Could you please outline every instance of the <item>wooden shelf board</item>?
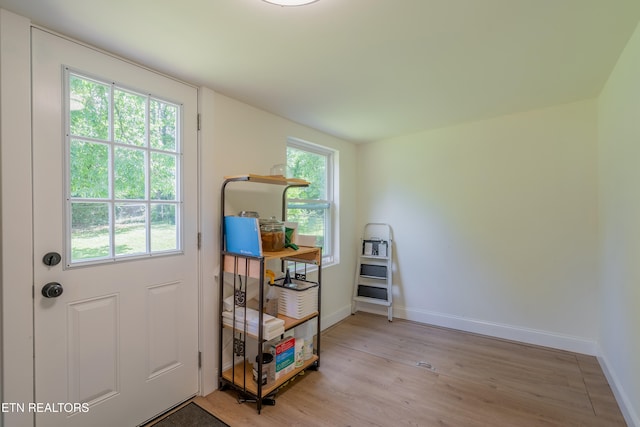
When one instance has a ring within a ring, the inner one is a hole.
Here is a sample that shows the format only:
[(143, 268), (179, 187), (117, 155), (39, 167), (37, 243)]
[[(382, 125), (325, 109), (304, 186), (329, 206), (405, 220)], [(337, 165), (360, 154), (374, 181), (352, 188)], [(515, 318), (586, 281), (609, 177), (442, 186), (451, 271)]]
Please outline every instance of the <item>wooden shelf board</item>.
[(283, 185), (292, 185), (307, 186), (311, 183), (303, 179), (295, 178), (287, 178), (281, 175), (264, 175), (250, 174), (241, 175), (225, 176), (225, 180), (240, 181), (248, 181), (268, 184)]
[(307, 316), (300, 319), (297, 319), (279, 314), (278, 315), (277, 317), (285, 321), (285, 331), (293, 328), (309, 320), (318, 316), (319, 312), (315, 312)]
[[(246, 361), (235, 365), (235, 375), (234, 377), (233, 367), (223, 372), (223, 378), (228, 381), (254, 395), (257, 396), (257, 385), (253, 380), (252, 367), (253, 369), (252, 363)], [(313, 355), (310, 359), (305, 361), (302, 367), (297, 368), (274, 382), (275, 383), (264, 385), (262, 388), (262, 398), (267, 396), (295, 376), (315, 363), (319, 359), (317, 355)]]
[[(265, 261), (281, 259), (311, 263), (318, 265), (321, 263), (321, 248), (317, 247), (312, 247), (300, 246), (298, 250), (287, 248), (281, 251), (273, 252), (264, 252), (263, 254)], [(243, 276), (246, 272), (251, 277), (256, 278), (260, 278), (260, 259), (253, 257), (248, 257), (241, 254), (226, 253), (224, 257), (224, 271), (230, 273), (234, 273), (234, 267), (237, 263), (238, 273)]]
[[(277, 318), (284, 320), (284, 330), (287, 331), (305, 322), (318, 316), (319, 312), (317, 311), (309, 315), (300, 319), (297, 319), (280, 314), (278, 314)], [(244, 330), (236, 328), (234, 328), (230, 325), (222, 323), (225, 329), (234, 329), (235, 332), (244, 333)], [(256, 340), (259, 338), (256, 335), (248, 333), (246, 335)]]
[(299, 250), (295, 250), (291, 248), (285, 248), (284, 250), (275, 252), (264, 252), (263, 256), (264, 255), (267, 260), (274, 259), (288, 259), (292, 260), (313, 261), (318, 265), (320, 261), (321, 252), (321, 248), (315, 247), (299, 246)]

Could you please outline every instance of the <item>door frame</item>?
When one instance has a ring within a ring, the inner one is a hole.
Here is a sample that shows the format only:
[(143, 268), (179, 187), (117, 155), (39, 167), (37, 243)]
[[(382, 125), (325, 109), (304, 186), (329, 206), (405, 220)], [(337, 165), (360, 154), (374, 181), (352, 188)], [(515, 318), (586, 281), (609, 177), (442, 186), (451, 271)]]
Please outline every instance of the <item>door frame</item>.
[[(31, 22), (27, 19), (4, 10), (0, 10), (0, 83), (1, 87), (0, 108), (0, 144), (2, 212), (0, 216), (2, 223), (2, 293), (0, 297), (2, 302), (2, 402), (32, 402), (34, 394), (33, 341), (33, 247), (32, 224), (31, 113), (31, 55), (30, 42)], [(35, 424), (34, 414), (14, 412), (0, 414), (6, 426)]]
[[(0, 85), (2, 96), (0, 100), (0, 156), (1, 168), (0, 183), (2, 202), (0, 221), (2, 233), (0, 243), (0, 254), (2, 265), (2, 275), (0, 283), (0, 313), (2, 320), (0, 355), (0, 398), (2, 402), (27, 404), (34, 401), (35, 391), (34, 353), (33, 294), (36, 290), (33, 282), (32, 187), (32, 175), (31, 60), (31, 29), (35, 27), (50, 31), (32, 24), (28, 19), (0, 8)], [(198, 347), (202, 350), (207, 340), (203, 334), (203, 316), (206, 311), (203, 304), (202, 250), (198, 254)], [(35, 425), (34, 413), (14, 411), (0, 414), (0, 423), (8, 427)], [(202, 167), (198, 147), (198, 232), (202, 229), (203, 219), (201, 197)], [(204, 369), (200, 366), (198, 395), (211, 387), (203, 376)], [(199, 131), (197, 146), (201, 147), (201, 136)], [(203, 359), (207, 360), (208, 354), (203, 354)], [(200, 88), (196, 88), (200, 99)]]

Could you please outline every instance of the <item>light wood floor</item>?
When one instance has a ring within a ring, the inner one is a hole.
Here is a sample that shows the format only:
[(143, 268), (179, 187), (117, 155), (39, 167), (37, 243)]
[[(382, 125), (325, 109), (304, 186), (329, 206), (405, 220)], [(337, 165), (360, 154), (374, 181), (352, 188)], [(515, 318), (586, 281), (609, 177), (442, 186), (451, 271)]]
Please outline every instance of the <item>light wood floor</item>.
[(389, 323), (385, 317), (358, 312), (324, 332), (322, 338), (321, 364), (319, 370), (308, 372), (278, 394), (276, 406), (265, 406), (259, 415), (253, 403), (237, 403), (235, 391), (218, 391), (195, 400), (232, 427), (249, 426), (542, 426), (622, 426), (626, 425), (596, 358), (578, 354), (496, 339), (396, 319)]

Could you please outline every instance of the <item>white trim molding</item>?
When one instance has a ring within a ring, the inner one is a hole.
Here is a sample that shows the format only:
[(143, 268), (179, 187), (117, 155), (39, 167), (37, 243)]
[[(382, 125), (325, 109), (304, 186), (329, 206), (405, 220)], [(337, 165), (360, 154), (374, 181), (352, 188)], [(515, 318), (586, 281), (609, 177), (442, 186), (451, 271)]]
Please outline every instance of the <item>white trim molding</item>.
[(403, 307), (394, 308), (394, 315), (398, 317), (419, 322), (488, 336), (503, 339), (579, 353), (593, 356), (597, 355), (597, 347), (596, 342), (587, 339), (546, 331), (486, 321), (430, 311), (414, 309)]
[[(33, 338), (33, 252), (32, 219), (31, 114), (31, 61), (30, 38), (31, 24), (29, 20), (0, 8), (0, 172), (0, 194), (2, 198), (0, 219), (1, 241), (1, 282), (0, 310), (2, 318), (1, 371), (1, 400), (6, 403), (27, 404), (34, 399)], [(26, 412), (0, 412), (0, 424), (7, 427), (35, 425), (34, 414)]]
[(640, 415), (635, 411), (634, 406), (622, 386), (618, 377), (613, 369), (611, 369), (611, 365), (600, 347), (598, 350), (598, 361), (609, 384), (626, 422), (631, 427), (640, 427)]
[[(508, 340), (594, 356), (598, 355), (597, 342), (586, 339), (552, 332), (496, 323), (436, 312), (411, 308), (394, 306), (394, 317), (430, 325), (483, 335), (490, 337)], [(362, 304), (358, 310), (386, 316), (386, 309), (382, 310), (373, 305), (369, 307)]]

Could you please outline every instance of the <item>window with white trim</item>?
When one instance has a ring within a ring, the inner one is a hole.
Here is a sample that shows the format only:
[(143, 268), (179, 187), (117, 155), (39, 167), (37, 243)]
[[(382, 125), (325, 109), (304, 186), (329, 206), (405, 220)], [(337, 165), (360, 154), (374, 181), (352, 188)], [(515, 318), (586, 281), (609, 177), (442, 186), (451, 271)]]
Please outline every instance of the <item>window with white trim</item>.
[(113, 261), (125, 258), (181, 252), (181, 198), (180, 185), (181, 155), (180, 126), (181, 106), (154, 96), (119, 86), (112, 82), (96, 79), (67, 69), (65, 73), (66, 81), (66, 142), (67, 146), (66, 171), (67, 249), (71, 265), (83, 263)]
[(315, 244), (322, 247), (323, 259), (323, 264), (333, 263), (335, 254), (334, 223), (333, 219), (334, 209), (334, 167), (335, 151), (324, 147), (294, 138), (289, 138), (287, 142), (287, 176), (304, 179), (312, 184), (307, 188), (290, 188), (287, 193), (287, 210), (286, 215), (287, 221), (298, 222), (298, 235), (306, 235), (315, 237)]

